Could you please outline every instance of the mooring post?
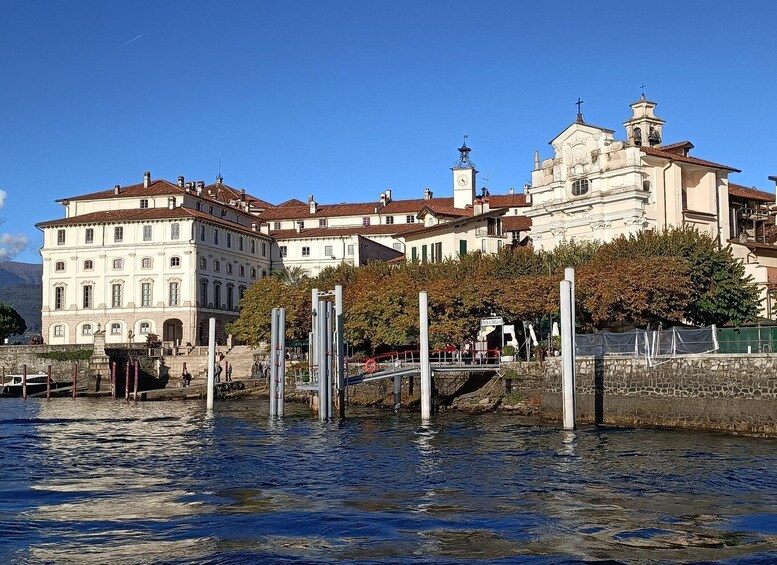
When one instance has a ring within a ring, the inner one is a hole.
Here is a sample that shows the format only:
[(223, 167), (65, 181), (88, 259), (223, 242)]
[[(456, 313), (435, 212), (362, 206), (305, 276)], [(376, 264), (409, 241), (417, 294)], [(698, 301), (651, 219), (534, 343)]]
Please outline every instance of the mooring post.
[(51, 395), (51, 382), (52, 366), (48, 364), (47, 371), (47, 377), (46, 396), (46, 400), (50, 399)]
[(130, 367), (131, 361), (128, 359), (126, 363), (125, 372), (125, 401), (129, 402), (129, 396), (130, 374)]
[(317, 313), (319, 297), (319, 292), (317, 288), (313, 288), (311, 291), (311, 331), (309, 337), (309, 350), (308, 354), (310, 369), (310, 374), (312, 375), (314, 366), (318, 363), (318, 353), (317, 349), (318, 343), (318, 336)]
[(277, 416), (277, 380), (278, 362), (277, 358), (278, 340), (278, 312), (279, 308), (273, 308), (271, 312), (271, 337), (269, 362), (270, 366), (269, 399), (270, 404), (269, 411), (270, 418)]
[(570, 299), (570, 308), (571, 326), (573, 366), (576, 372), (576, 297), (575, 269), (572, 267), (565, 267), (565, 279), (571, 282)]
[(338, 397), (338, 403), (339, 419), (345, 419), (346, 370), (344, 360), (344, 330), (343, 289), (342, 285), (335, 285), (335, 340), (336, 362), (336, 373)]
[(431, 378), (431, 369), (429, 361), (428, 311), (428, 298), (426, 290), (419, 293), (419, 308), (420, 322), (419, 326), (420, 340), (420, 361), (421, 383), (421, 403), (422, 421), (430, 420), (431, 415), (431, 397), (432, 393)]
[(139, 377), (139, 361), (135, 359), (134, 366), (134, 387), (133, 394), (134, 400), (136, 403), (138, 399)]
[(563, 417), (563, 426), (565, 430), (575, 430), (575, 368), (574, 345), (574, 333), (572, 325), (572, 311), (574, 307), (574, 298), (572, 292), (572, 282), (564, 279), (560, 284), (561, 337), (562, 375)]
[(278, 328), (277, 332), (278, 352), (279, 365), (278, 366), (277, 376), (278, 382), (276, 387), (277, 397), (277, 415), (281, 417), (284, 416), (285, 408), (285, 389), (286, 367), (286, 347), (285, 340), (286, 312), (285, 308), (278, 308)]
[(72, 395), (72, 399), (76, 399), (77, 390), (78, 364), (79, 363), (75, 362), (73, 364), (73, 372)]
[(326, 339), (325, 344), (327, 376), (326, 391), (326, 411), (327, 419), (332, 419), (332, 404), (333, 376), (334, 346), (333, 332), (334, 328), (334, 304), (330, 301), (326, 301)]
[(323, 423), (327, 418), (326, 402), (327, 388), (326, 345), (325, 346), (326, 333), (326, 306), (324, 300), (318, 300), (317, 304), (316, 329), (315, 334), (317, 338), (316, 351), (317, 355), (318, 375), (319, 409), (319, 418)]
[(401, 405), (401, 375), (395, 375), (393, 379), (394, 381), (394, 407), (395, 411), (398, 410)]
[(116, 400), (116, 362), (114, 361), (111, 365), (111, 397)]
[(22, 372), (22, 397), (25, 401), (27, 398), (27, 365), (23, 363)]
[(212, 413), (214, 406), (215, 367), (216, 351), (216, 319), (212, 316), (210, 319), (209, 317), (208, 352), (207, 392), (206, 397), (206, 410)]

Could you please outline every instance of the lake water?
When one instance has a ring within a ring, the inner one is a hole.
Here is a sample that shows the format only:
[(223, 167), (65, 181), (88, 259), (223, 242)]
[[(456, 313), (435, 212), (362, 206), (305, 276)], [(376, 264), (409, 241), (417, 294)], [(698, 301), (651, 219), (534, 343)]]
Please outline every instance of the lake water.
[(416, 412), (351, 411), (348, 421), (322, 425), (301, 405), (288, 405), (284, 421), (268, 421), (267, 400), (217, 401), (215, 416), (205, 416), (204, 402), (125, 403), (109, 400), (4, 400), (0, 401), (0, 563), (461, 563), (488, 562), (571, 563), (601, 560), (627, 563), (712, 560), (735, 563), (777, 562), (777, 440), (668, 430), (583, 429), (573, 434), (551, 427), (523, 426), (508, 415), (467, 416), (454, 413), (440, 414), (424, 429)]

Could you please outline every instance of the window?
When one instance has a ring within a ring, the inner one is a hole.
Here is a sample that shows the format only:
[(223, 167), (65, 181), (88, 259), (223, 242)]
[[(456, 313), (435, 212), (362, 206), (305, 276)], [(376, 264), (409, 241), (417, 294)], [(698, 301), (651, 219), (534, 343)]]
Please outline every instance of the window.
[(255, 240), (251, 240), (251, 252), (252, 254), (256, 254), (256, 242)]
[(483, 253), (487, 253), (486, 240), (485, 238), (481, 240), (481, 252)]
[(326, 245), (324, 248), (324, 253), (325, 257), (332, 257), (333, 255), (333, 246), (331, 245)]
[(172, 223), (171, 226), (171, 240), (178, 240), (180, 237), (180, 224), (178, 223)]
[(240, 285), (238, 293), (239, 299), (240, 300), (242, 300), (243, 299), (246, 288), (247, 287), (241, 286)]
[(298, 220), (297, 223), (299, 230), (300, 230), (304, 229), (305, 225), (305, 224), (304, 220)]
[(211, 215), (215, 214), (214, 213), (214, 209), (213, 206), (209, 206), (209, 212), (207, 212)]
[(467, 254), (467, 241), (465, 240), (460, 240), (459, 245), (459, 256), (463, 256)]
[(417, 218), (413, 215), (407, 215), (406, 218), (406, 223), (411, 224), (411, 223), (415, 223), (416, 219)]
[(169, 282), (169, 306), (179, 306), (179, 282)]
[(263, 278), (267, 277), (267, 271), (263, 269), (261, 273), (261, 278)]
[(385, 222), (387, 225), (391, 225), (394, 224), (394, 217), (392, 216), (386, 216), (385, 218)]
[(213, 268), (214, 272), (220, 272), (220, 263), (218, 260), (214, 260), (213, 264)]
[(572, 187), (572, 196), (578, 196), (583, 195), (587, 193), (589, 189), (589, 181), (584, 178), (580, 179), (573, 180)]
[(352, 244), (348, 244), (347, 247), (347, 255), (352, 256), (354, 255), (354, 245)]
[(251, 279), (255, 279), (256, 277), (256, 269), (252, 267), (250, 270), (250, 277)]
[(201, 202), (197, 202), (196, 205), (196, 210), (198, 211), (202, 211), (202, 204)]
[(217, 283), (214, 283), (213, 287), (214, 293), (214, 307), (217, 308), (221, 308), (221, 284)]
[(180, 257), (175, 256), (170, 258), (170, 267), (180, 267)]
[(114, 228), (114, 242), (122, 242), (123, 240), (123, 227), (118, 226)]
[(141, 322), (139, 326), (139, 333), (142, 334), (146, 334), (150, 333), (150, 323), (148, 322)]
[(93, 268), (93, 261), (91, 260), (85, 260), (83, 264), (83, 269), (86, 270), (92, 270)]
[(427, 247), (427, 245), (422, 245), (421, 250), (421, 261), (422, 263), (426, 263), (428, 258)]
[(207, 306), (208, 302), (208, 281), (201, 281), (200, 296), (201, 306)]
[(206, 258), (202, 257), (200, 259), (200, 267), (202, 270), (206, 270), (207, 268), (207, 262)]
[(65, 269), (65, 263), (62, 261), (57, 261), (55, 264), (55, 271), (58, 272), (63, 272)]
[(394, 242), (396, 243), (393, 243), (393, 249), (397, 251), (402, 251), (402, 243), (398, 242)]
[(88, 309), (93, 307), (93, 287), (90, 285), (83, 285), (83, 308)]
[(92, 244), (94, 240), (94, 229), (92, 228), (87, 228), (85, 231), (85, 244)]
[(364, 217), (362, 218), (363, 226), (369, 226), (370, 224), (370, 217)]
[(82, 335), (87, 336), (92, 335), (92, 325), (87, 323), (82, 326)]
[(152, 226), (150, 225), (144, 225), (143, 228), (143, 241), (151, 241), (152, 239)]
[(283, 229), (280, 227), (282, 226), (281, 222), (277, 221), (275, 223), (274, 221), (273, 228), (275, 230), (279, 230)]
[(64, 229), (60, 229), (58, 230), (57, 231), (57, 244), (60, 245), (65, 245), (65, 231)]
[(245, 275), (245, 267), (242, 265), (240, 265), (239, 268), (239, 275), (240, 277), (244, 277)]
[(140, 207), (141, 209), (145, 209), (149, 207), (149, 203), (148, 199), (141, 199), (140, 202)]
[(319, 219), (319, 228), (327, 228), (327, 219), (325, 218), (321, 218), (323, 219)]
[(231, 233), (227, 233), (226, 236), (226, 243), (228, 248), (231, 248), (232, 246), (232, 238)]
[(54, 308), (56, 310), (60, 310), (64, 308), (65, 288), (60, 286), (61, 287), (55, 287)]
[(310, 256), (310, 247), (306, 246), (303, 246), (301, 251), (301, 255), (304, 257), (306, 257)]
[(287, 246), (280, 246), (279, 249), (280, 253), (280, 257), (287, 257)]
[(265, 243), (264, 240), (261, 244), (261, 251), (262, 257), (266, 257), (267, 249), (266, 241)]
[(152, 268), (152, 258), (148, 257), (143, 257), (141, 263), (141, 267), (144, 269), (148, 269)]
[(436, 242), (438, 243), (433, 244), (432, 251), (433, 257), (433, 261), (439, 262), (442, 261), (442, 243), (440, 242)]
[(411, 250), (411, 259), (412, 261), (416, 261), (418, 258), (417, 247), (412, 247)]
[(205, 241), (206, 237), (206, 230), (205, 226), (201, 226), (200, 231), (200, 239), (201, 241)]
[(227, 274), (231, 275), (233, 272), (233, 267), (231, 263), (227, 263), (226, 266), (226, 270)]
[(122, 306), (122, 284), (112, 284), (112, 307), (117, 308)]
[(218, 245), (219, 243), (219, 230), (216, 228), (214, 228), (213, 233), (213, 241), (214, 245)]
[(113, 335), (120, 335), (121, 333), (121, 324), (119, 323), (112, 323), (110, 327), (110, 333)]
[(54, 328), (54, 336), (57, 337), (63, 337), (64, 335), (64, 326), (62, 325), (55, 325)]
[(231, 286), (227, 286), (227, 293), (226, 297), (227, 301), (227, 309), (229, 310), (233, 310), (234, 308), (234, 288)]
[(151, 306), (151, 294), (152, 288), (151, 283), (146, 282), (141, 284), (141, 306), (146, 307)]
[(112, 265), (113, 269), (116, 270), (121, 270), (123, 267), (123, 259), (119, 258), (117, 258), (113, 260)]
[(238, 241), (239, 245), (239, 250), (242, 251), (244, 250), (244, 240), (243, 236), (240, 236)]

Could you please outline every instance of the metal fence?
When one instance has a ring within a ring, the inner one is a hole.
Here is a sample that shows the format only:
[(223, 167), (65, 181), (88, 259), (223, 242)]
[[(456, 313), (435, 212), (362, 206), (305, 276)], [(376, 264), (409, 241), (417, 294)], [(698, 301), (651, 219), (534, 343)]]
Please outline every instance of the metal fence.
[(777, 326), (752, 326), (754, 327), (719, 328), (717, 338), (720, 345), (719, 353), (772, 353), (777, 351)]

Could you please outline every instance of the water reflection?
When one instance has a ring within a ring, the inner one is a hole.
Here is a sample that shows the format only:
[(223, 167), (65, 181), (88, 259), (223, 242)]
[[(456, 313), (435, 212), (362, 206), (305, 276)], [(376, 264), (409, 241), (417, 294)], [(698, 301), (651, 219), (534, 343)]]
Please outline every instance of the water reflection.
[(269, 420), (265, 404), (257, 401), (218, 402), (213, 415), (206, 415), (204, 402), (142, 404), (89, 400), (27, 401), (6, 399), (0, 419), (0, 464), (6, 472), (0, 486), (0, 561), (41, 563), (112, 562), (261, 562), (287, 560), (314, 562), (524, 560), (554, 563), (565, 559), (643, 562), (647, 551), (660, 551), (661, 560), (734, 560), (741, 558), (777, 559), (777, 441), (701, 433), (627, 429), (562, 431), (552, 427), (522, 426), (508, 416), (443, 414), (420, 428), (418, 414), (354, 411), (346, 422), (321, 423), (303, 406), (288, 405), (284, 420)]

